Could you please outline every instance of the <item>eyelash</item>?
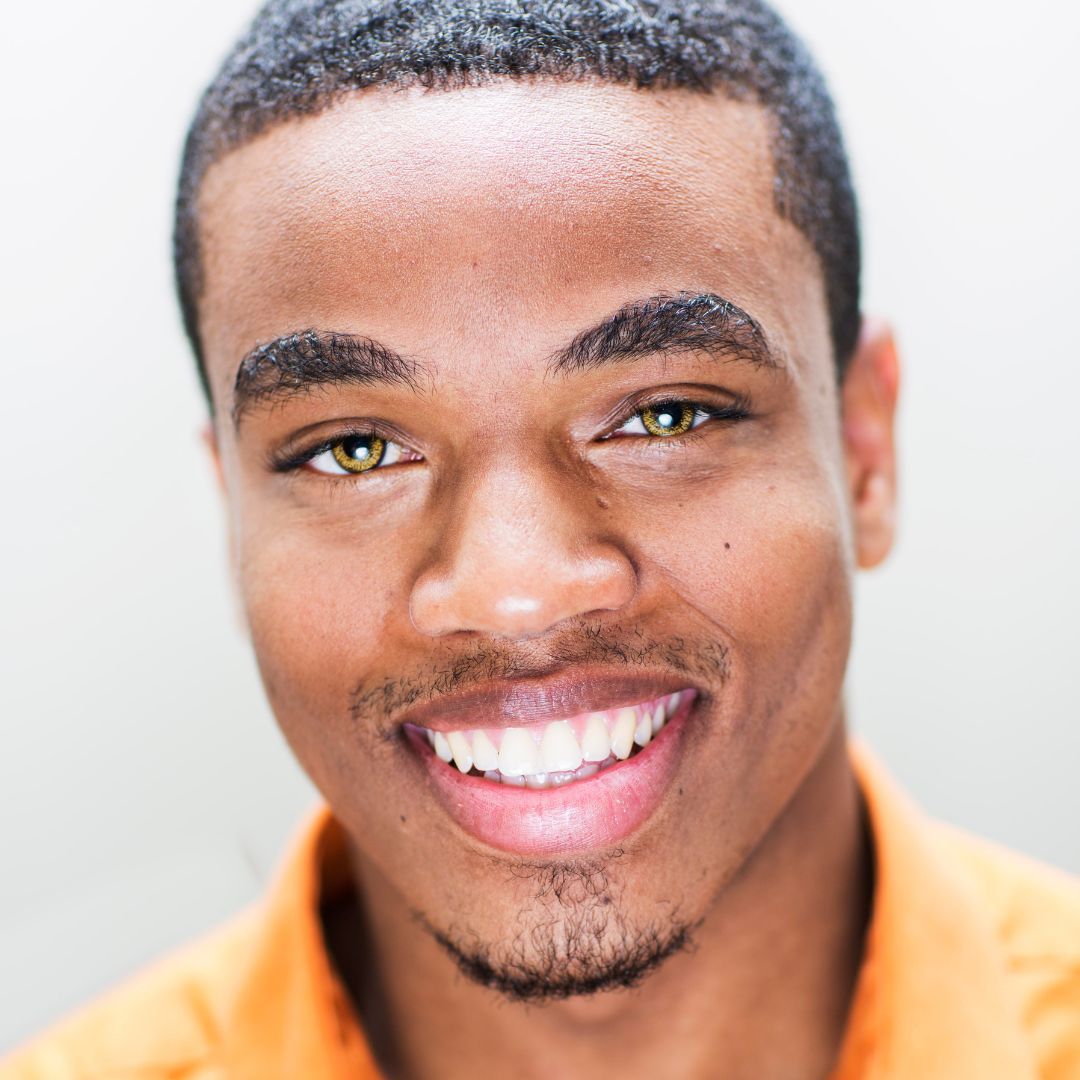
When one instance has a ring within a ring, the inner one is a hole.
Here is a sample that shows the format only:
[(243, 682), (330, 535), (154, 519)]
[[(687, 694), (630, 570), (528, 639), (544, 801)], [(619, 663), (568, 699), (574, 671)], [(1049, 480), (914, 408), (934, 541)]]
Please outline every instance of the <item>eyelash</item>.
[[(745, 403), (738, 401), (720, 406), (686, 398), (666, 396), (650, 401), (638, 402), (618, 420), (602, 441), (633, 439), (653, 444), (684, 441), (702, 438), (697, 429), (710, 420), (733, 423), (748, 419), (750, 413)], [(293, 453), (288, 453), (271, 461), (272, 470), (279, 473), (295, 472), (350, 439), (378, 439), (389, 445), (402, 446), (384, 432), (371, 426), (366, 428), (351, 428), (324, 439), (315, 445)], [(626, 435), (619, 435), (621, 430), (650, 410), (658, 409), (665, 405), (689, 406), (695, 413), (690, 429), (677, 434), (658, 435), (653, 433)], [(318, 473), (323, 476), (338, 479), (361, 475), (360, 473)], [(375, 471), (384, 466), (378, 465), (367, 471)]]
[[(332, 453), (334, 448), (351, 439), (366, 440), (378, 439), (389, 445), (402, 446), (394, 438), (372, 426), (365, 428), (351, 428), (337, 433), (320, 441), (316, 445), (272, 459), (271, 464), (273, 471), (281, 473), (289, 473), (299, 470), (325, 453)], [(321, 473), (325, 476), (345, 478), (351, 475), (360, 475), (360, 473)], [(377, 471), (377, 467), (368, 471)]]
[[(749, 419), (750, 415), (748, 404), (740, 399), (724, 405), (717, 405), (674, 395), (667, 395), (649, 400), (636, 402), (631, 410), (623, 415), (604, 439), (611, 440), (626, 438), (635, 438), (653, 444), (700, 438), (697, 429), (710, 420), (732, 423)], [(643, 414), (659, 410), (664, 406), (674, 406), (689, 407), (693, 412), (692, 424), (686, 431), (661, 434), (653, 432), (637, 433), (631, 436), (618, 434), (636, 419), (641, 418), (643, 427), (647, 425)]]

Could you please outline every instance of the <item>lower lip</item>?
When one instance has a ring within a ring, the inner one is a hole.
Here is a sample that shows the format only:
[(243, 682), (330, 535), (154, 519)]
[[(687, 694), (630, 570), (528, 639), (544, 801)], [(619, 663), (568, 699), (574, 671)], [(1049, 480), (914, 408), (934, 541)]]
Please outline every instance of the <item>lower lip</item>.
[(671, 783), (678, 762), (683, 732), (695, 699), (690, 698), (647, 745), (631, 757), (588, 778), (561, 787), (537, 790), (508, 785), (465, 774), (440, 760), (420, 733), (409, 731), (410, 741), (425, 763), (437, 798), (457, 824), (474, 838), (503, 851), (536, 856), (608, 848), (618, 844), (640, 828), (655, 813)]

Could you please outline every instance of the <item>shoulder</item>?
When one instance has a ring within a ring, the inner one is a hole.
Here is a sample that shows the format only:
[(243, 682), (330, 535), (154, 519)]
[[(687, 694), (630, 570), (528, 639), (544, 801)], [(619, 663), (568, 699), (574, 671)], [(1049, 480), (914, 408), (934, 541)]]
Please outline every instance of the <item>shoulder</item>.
[(1002, 964), (1046, 1080), (1059, 1080), (1080, 1076), (1080, 879), (948, 825), (935, 826), (936, 838), (948, 858), (970, 880), (985, 903), (1000, 946)]
[(255, 912), (243, 914), (216, 931), (164, 959), (56, 1025), (0, 1063), (0, 1080), (94, 1080), (128, 1075), (145, 1080), (207, 1080), (220, 1074), (215, 1064), (233, 992), (248, 955), (255, 927)]

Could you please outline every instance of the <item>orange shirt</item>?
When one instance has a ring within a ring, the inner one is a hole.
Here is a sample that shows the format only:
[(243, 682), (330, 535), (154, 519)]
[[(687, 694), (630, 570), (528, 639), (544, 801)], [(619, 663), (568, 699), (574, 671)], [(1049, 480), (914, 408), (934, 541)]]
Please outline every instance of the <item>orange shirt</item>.
[[(853, 757), (869, 811), (877, 868), (876, 892), (864, 960), (834, 1080), (1080, 1080), (1080, 882), (923, 817), (863, 749), (856, 749)], [(267, 900), (235, 922), (89, 1007), (0, 1066), (0, 1080), (203, 1080), (250, 1077), (254, 1080), (378, 1080), (378, 1072), (323, 944), (319, 899), (343, 886), (343, 834), (325, 809), (304, 830)]]

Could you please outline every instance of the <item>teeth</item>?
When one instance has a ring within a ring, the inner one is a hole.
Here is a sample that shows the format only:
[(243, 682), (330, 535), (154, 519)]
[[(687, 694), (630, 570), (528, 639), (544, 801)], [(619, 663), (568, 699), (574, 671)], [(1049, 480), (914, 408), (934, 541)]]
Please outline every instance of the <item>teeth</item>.
[(435, 732), (432, 744), (437, 755), (445, 762), (449, 763), (453, 756), (453, 754), (447, 739), (441, 732)]
[(582, 777), (575, 771), (571, 772), (557, 772), (548, 774), (548, 784), (555, 787), (564, 785)]
[(469, 740), (463, 732), (455, 731), (448, 734), (447, 739), (454, 761), (460, 772), (465, 773), (469, 772), (473, 764), (473, 757)]
[(567, 721), (558, 721), (547, 724), (540, 746), (540, 754), (542, 766), (546, 772), (572, 772), (582, 764), (582, 752), (572, 728)]
[(640, 719), (636, 725), (633, 738), (635, 743), (644, 748), (651, 741), (652, 735), (652, 716), (648, 710), (642, 710)]
[(601, 762), (610, 755), (610, 734), (603, 715), (594, 713), (590, 715), (587, 721), (581, 744), (584, 762)]
[(537, 772), (540, 770), (539, 749), (531, 734), (526, 729), (510, 727), (505, 730), (499, 752), (499, 769), (503, 776), (521, 776)]
[(651, 730), (653, 735), (657, 734), (665, 722), (667, 717), (667, 709), (662, 701), (654, 710), (652, 716)]
[(645, 749), (687, 698), (680, 692), (634, 706), (551, 722), (543, 726), (503, 728), (497, 749), (493, 737), (482, 729), (444, 733), (427, 729), (424, 733), (437, 756), (448, 764), (453, 763), (462, 774), (481, 773), (489, 781), (533, 788), (552, 788), (586, 778), (630, 756), (636, 746)]
[(473, 763), (478, 770), (485, 772), (499, 769), (499, 755), (493, 743), (483, 730), (475, 732), (472, 739)]
[(617, 714), (611, 737), (611, 750), (619, 760), (625, 760), (629, 755), (633, 746), (635, 730), (637, 725), (637, 710), (633, 708), (622, 708)]

